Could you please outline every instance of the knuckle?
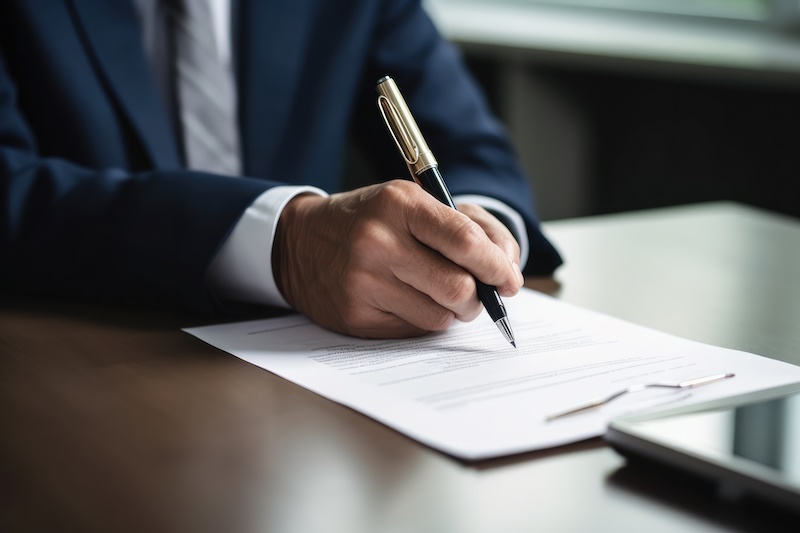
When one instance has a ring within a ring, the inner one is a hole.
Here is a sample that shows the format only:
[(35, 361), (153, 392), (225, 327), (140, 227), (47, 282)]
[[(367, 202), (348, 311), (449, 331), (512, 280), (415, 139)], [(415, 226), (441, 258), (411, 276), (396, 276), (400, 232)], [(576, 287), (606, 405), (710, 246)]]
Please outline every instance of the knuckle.
[(461, 321), (467, 322), (472, 321), (480, 315), (483, 310), (482, 304), (476, 299), (469, 307), (469, 308), (462, 313), (459, 317)]
[(349, 327), (353, 327), (357, 321), (357, 316), (356, 318), (357, 311), (356, 307), (352, 305), (347, 302), (343, 302), (338, 310), (338, 314), (340, 319), (343, 324)]
[(360, 253), (366, 250), (370, 250), (376, 243), (380, 242), (381, 230), (381, 223), (376, 219), (364, 219), (359, 221), (352, 229), (350, 237), (350, 245), (353, 253)]
[(352, 265), (347, 271), (343, 273), (341, 281), (344, 295), (344, 302), (348, 305), (356, 306), (355, 302), (359, 300), (355, 295), (359, 293), (369, 286), (371, 281), (371, 275), (365, 270)]
[(406, 180), (396, 179), (384, 183), (378, 195), (379, 200), (383, 203), (395, 204), (407, 202), (413, 195), (413, 189), (416, 185)]
[(466, 254), (471, 255), (477, 254), (484, 242), (485, 238), (485, 234), (480, 226), (469, 218), (465, 218), (459, 227), (455, 231), (453, 238), (458, 247)]
[(457, 275), (451, 276), (440, 285), (441, 291), (442, 304), (449, 308), (455, 308), (462, 307), (468, 302), (474, 298), (475, 290), (475, 282), (471, 275), (464, 273)]
[(391, 224), (387, 224), (385, 220), (379, 217), (362, 220), (351, 228), (346, 253), (350, 256), (353, 263), (367, 269), (374, 269), (377, 264), (386, 264), (396, 256), (398, 246), (402, 239)]
[(344, 327), (344, 331), (356, 331), (365, 326), (365, 320), (364, 313), (361, 306), (357, 305), (353, 299), (349, 299), (348, 301), (342, 303), (338, 310), (339, 318)]
[(442, 331), (448, 329), (452, 323), (455, 318), (455, 314), (451, 311), (445, 309), (441, 309), (440, 311), (435, 312), (431, 319), (431, 331)]

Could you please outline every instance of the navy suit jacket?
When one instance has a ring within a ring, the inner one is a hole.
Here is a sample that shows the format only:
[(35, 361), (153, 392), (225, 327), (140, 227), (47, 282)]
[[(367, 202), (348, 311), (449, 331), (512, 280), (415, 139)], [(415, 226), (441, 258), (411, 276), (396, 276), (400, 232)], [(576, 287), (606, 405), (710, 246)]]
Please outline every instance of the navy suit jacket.
[(245, 178), (237, 179), (182, 169), (180, 145), (142, 47), (137, 15), (131, 0), (4, 0), (0, 5), (0, 282), (4, 290), (108, 300), (156, 302), (209, 311), (216, 307), (204, 279), (208, 265), (246, 207), (265, 190), (280, 184), (310, 184), (335, 193), (341, 186), (341, 169), (346, 145), (351, 139), (374, 165), (375, 181), (408, 176), (376, 107), (375, 81), (390, 74), (402, 89), (454, 195), (473, 193), (497, 198), (524, 215), (531, 241), (531, 254), (526, 274), (550, 274), (562, 260), (540, 232), (529, 185), (516, 163), (507, 137), (490, 112), (454, 48), (443, 41), (417, 0), (240, 0), (235, 51)]

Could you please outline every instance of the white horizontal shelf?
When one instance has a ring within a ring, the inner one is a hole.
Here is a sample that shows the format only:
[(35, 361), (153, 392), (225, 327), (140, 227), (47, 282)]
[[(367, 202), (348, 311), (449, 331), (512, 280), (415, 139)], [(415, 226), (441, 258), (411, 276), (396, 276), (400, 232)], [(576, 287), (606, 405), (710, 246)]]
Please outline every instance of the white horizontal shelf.
[(474, 47), (487, 47), (519, 53), (567, 55), (587, 59), (608, 59), (690, 66), (712, 67), (760, 73), (800, 74), (800, 37), (768, 27), (731, 21), (710, 20), (699, 17), (696, 21), (689, 18), (619, 12), (602, 12), (565, 7), (537, 5), (497, 0), (427, 0), (426, 8), (444, 35), (456, 43)]

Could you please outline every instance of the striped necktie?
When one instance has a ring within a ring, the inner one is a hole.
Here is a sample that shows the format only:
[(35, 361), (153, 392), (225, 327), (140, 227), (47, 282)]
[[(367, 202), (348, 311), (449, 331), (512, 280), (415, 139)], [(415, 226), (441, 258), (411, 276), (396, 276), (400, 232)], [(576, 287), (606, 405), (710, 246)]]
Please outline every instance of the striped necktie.
[(173, 76), (183, 136), (183, 145), (187, 168), (229, 175), (241, 175), (241, 156), (236, 117), (236, 94), (231, 69), (220, 61), (215, 40), (209, 0), (172, 0), (168, 3), (170, 10), (170, 26), (172, 33), (173, 59)]

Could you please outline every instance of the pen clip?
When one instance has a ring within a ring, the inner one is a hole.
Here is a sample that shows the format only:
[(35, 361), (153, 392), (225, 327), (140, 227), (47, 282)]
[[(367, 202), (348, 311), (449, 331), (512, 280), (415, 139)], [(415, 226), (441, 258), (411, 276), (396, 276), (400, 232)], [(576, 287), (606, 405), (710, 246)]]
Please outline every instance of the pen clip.
[(438, 165), (406, 103), (392, 77), (386, 76), (379, 80), (376, 89), (379, 95), (378, 102), (379, 110), (414, 179), (426, 170)]
[(378, 107), (391, 135), (399, 149), (404, 159), (408, 165), (414, 165), (419, 161), (420, 153), (419, 147), (414, 141), (411, 135), (396, 108), (388, 98), (383, 95), (379, 95), (378, 100)]

